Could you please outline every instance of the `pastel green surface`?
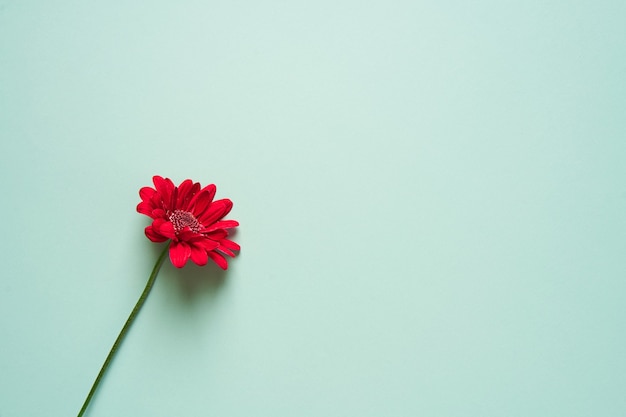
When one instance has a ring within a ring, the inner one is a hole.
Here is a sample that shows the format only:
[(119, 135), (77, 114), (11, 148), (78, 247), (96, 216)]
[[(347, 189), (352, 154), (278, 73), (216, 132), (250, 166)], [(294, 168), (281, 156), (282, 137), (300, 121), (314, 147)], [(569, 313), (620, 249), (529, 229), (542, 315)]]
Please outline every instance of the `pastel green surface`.
[(244, 249), (225, 274), (213, 267), (164, 268), (147, 303), (116, 358), (86, 416), (300, 416), (574, 417), (626, 415), (626, 116), (626, 3), (622, 1), (359, 1), (100, 2), (2, 0), (0, 4), (0, 171), (3, 178), (0, 301), (0, 417), (75, 416), (105, 356), (144, 285), (160, 248), (142, 235), (148, 219), (134, 212), (139, 191), (154, 174), (218, 184), (218, 195), (235, 201), (231, 217), (242, 222), (236, 239)]

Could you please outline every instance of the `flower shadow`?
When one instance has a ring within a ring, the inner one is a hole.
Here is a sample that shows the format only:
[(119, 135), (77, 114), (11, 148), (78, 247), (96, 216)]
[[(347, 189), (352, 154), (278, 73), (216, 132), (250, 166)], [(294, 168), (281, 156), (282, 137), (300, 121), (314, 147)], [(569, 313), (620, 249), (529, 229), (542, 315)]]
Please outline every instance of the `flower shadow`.
[[(198, 299), (203, 299), (203, 304), (207, 299), (211, 300), (216, 298), (220, 291), (224, 288), (228, 273), (211, 262), (204, 266), (199, 266), (190, 261), (188, 261), (185, 267), (179, 269), (174, 267), (169, 260), (169, 258), (166, 258), (160, 274), (167, 294), (170, 301), (179, 300), (176, 304), (181, 304), (186, 305), (195, 304)], [(163, 250), (163, 246), (159, 245), (153, 245), (155, 257)]]
[(213, 299), (224, 286), (227, 274), (227, 272), (212, 264), (201, 267), (190, 262), (188, 264), (182, 269), (171, 268), (171, 274), (177, 281), (180, 292), (183, 298), (187, 300), (191, 300), (196, 296), (203, 295)]

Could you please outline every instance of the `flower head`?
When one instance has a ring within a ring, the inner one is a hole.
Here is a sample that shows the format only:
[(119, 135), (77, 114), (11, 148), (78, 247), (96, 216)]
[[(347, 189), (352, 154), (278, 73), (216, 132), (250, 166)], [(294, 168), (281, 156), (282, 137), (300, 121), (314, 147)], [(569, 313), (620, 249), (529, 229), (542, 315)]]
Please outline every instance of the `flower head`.
[(141, 187), (139, 194), (142, 200), (137, 207), (137, 211), (153, 219), (153, 223), (144, 230), (146, 235), (152, 242), (164, 242), (170, 239), (169, 256), (174, 267), (182, 268), (189, 258), (198, 265), (205, 265), (210, 257), (221, 269), (227, 269), (228, 264), (224, 255), (235, 256), (234, 251), (241, 249), (238, 244), (228, 239), (228, 230), (236, 227), (240, 224), (234, 220), (222, 220), (230, 211), (233, 204), (229, 199), (213, 200), (217, 188), (213, 183), (202, 188), (200, 184), (187, 179), (177, 186), (168, 178), (153, 176), (154, 187)]

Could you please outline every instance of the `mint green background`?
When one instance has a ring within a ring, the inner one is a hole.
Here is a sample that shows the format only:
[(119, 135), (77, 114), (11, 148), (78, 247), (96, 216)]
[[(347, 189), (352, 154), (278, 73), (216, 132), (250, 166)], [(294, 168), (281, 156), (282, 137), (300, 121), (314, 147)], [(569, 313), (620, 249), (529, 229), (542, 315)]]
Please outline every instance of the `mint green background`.
[(225, 275), (215, 267), (164, 268), (149, 299), (94, 400), (87, 416), (338, 416), (626, 416), (626, 3), (622, 1), (262, 1), (104, 2), (4, 0), (0, 2), (0, 157), (2, 174), (0, 316), (0, 417), (75, 416), (110, 346), (143, 287), (159, 249), (142, 235), (148, 219), (135, 213), (139, 190), (155, 174), (218, 184), (218, 196), (234, 200), (232, 216), (243, 224), (236, 238), (244, 248)]

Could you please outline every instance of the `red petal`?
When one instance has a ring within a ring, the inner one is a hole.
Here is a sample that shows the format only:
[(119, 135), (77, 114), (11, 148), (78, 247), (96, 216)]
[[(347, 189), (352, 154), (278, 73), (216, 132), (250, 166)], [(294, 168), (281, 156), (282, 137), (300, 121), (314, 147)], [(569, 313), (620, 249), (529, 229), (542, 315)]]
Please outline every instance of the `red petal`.
[(172, 239), (176, 237), (176, 235), (174, 227), (172, 223), (168, 221), (164, 223), (163, 223), (159, 230), (160, 233), (165, 236)]
[(219, 247), (219, 251), (231, 257), (234, 257), (235, 255), (231, 250), (221, 246)]
[(238, 222), (234, 220), (222, 220), (224, 221), (219, 221), (211, 225), (203, 231), (208, 232), (213, 231), (219, 229), (228, 229), (233, 228), (239, 226)]
[(189, 246), (186, 242), (172, 242), (169, 252), (170, 259), (173, 265), (178, 268), (182, 268), (186, 263), (191, 254), (191, 250)]
[(194, 183), (191, 187), (187, 192), (185, 197), (180, 202), (179, 208), (182, 210), (189, 211), (191, 212), (191, 208), (192, 206), (190, 203), (195, 196), (197, 195), (200, 190), (201, 187), (199, 183)]
[(240, 250), (240, 245), (230, 240), (226, 239), (222, 239), (221, 241), (220, 239), (220, 246), (233, 250)]
[(156, 220), (155, 218), (152, 224), (152, 225), (157, 232), (163, 223), (167, 221), (163, 218), (157, 218)]
[(191, 190), (193, 183), (191, 179), (185, 179), (177, 188), (177, 197), (175, 203), (177, 209), (183, 209), (183, 202), (188, 196), (188, 194)]
[(208, 261), (208, 257), (207, 252), (204, 248), (198, 246), (192, 245), (191, 246), (191, 258), (193, 262), (200, 266), (206, 265)]
[(220, 254), (215, 251), (211, 251), (207, 253), (207, 254), (219, 267), (225, 270), (227, 269), (228, 265), (226, 258)]
[(177, 209), (176, 204), (178, 192), (178, 188), (176, 187), (174, 187), (170, 196), (170, 202), (168, 206), (169, 209), (172, 210)]
[(223, 229), (219, 229), (205, 234), (205, 236), (209, 239), (217, 241), (220, 241), (228, 236), (228, 233)]
[(153, 242), (163, 242), (167, 240), (168, 240), (168, 238), (161, 235), (154, 231), (153, 227), (148, 225), (145, 229), (145, 233), (148, 239), (152, 241)]
[(152, 204), (148, 202), (142, 201), (137, 206), (137, 212), (148, 216), (154, 218), (152, 215), (152, 210), (153, 212), (154, 208)]
[(160, 197), (163, 203), (166, 208), (171, 208), (171, 198), (174, 191), (175, 187), (171, 180), (168, 178), (163, 178), (159, 176), (154, 176), (153, 180), (156, 190)]
[(192, 210), (193, 213), (196, 218), (200, 218), (202, 215), (211, 204), (212, 200), (212, 197), (208, 191), (200, 191), (197, 196), (194, 203)]
[(222, 199), (212, 203), (208, 210), (206, 210), (204, 214), (199, 217), (197, 217), (200, 222), (201, 223), (209, 228), (215, 221), (219, 220), (229, 213), (233, 205), (231, 200), (227, 199)]
[(208, 193), (209, 197), (209, 202), (213, 201), (216, 191), (216, 186), (213, 184), (209, 184), (203, 188), (198, 192), (195, 195), (190, 201), (189, 206), (191, 209), (195, 205), (197, 200), (200, 196), (200, 194), (204, 193)]
[(163, 203), (161, 194), (159, 192), (155, 192), (154, 194), (149, 201), (152, 205), (154, 208), (159, 207), (163, 207)]
[(160, 234), (168, 238), (174, 239), (176, 236), (173, 224), (171, 222), (161, 218), (158, 218), (153, 221), (152, 225), (155, 231)]
[(166, 213), (163, 209), (157, 208), (158, 209), (154, 209), (151, 214), (151, 217), (155, 219), (158, 218), (166, 218)]
[(210, 239), (208, 239), (203, 236), (202, 238), (194, 239), (192, 242), (193, 244), (201, 247), (205, 249), (205, 251), (210, 251), (216, 249), (220, 246), (218, 242)]
[(192, 231), (187, 227), (186, 228), (180, 231), (179, 232), (177, 236), (177, 240), (184, 241), (189, 241), (193, 238), (197, 236), (197, 233), (196, 233)]
[(150, 200), (156, 191), (156, 190), (150, 187), (142, 187), (139, 192), (140, 197), (143, 201), (147, 201)]

